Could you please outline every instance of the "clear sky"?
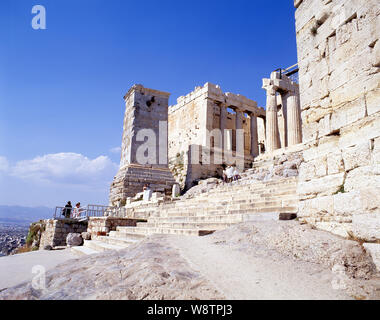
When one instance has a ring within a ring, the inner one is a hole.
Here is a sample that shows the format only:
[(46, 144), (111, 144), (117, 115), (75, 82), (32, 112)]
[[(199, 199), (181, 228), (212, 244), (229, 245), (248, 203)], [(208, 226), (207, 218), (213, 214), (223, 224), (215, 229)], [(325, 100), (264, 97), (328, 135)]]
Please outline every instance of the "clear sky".
[[(32, 206), (42, 205), (51, 206), (62, 205), (68, 200), (107, 205), (108, 189), (119, 163), (124, 108), (123, 96), (134, 83), (171, 93), (170, 104), (174, 104), (177, 98), (190, 92), (197, 86), (209, 82), (220, 85), (223, 91), (241, 94), (259, 102), (260, 107), (265, 105), (265, 91), (261, 89), (262, 79), (275, 69), (288, 67), (297, 62), (293, 0), (256, 1), (250, 0), (223, 1), (219, 0), (148, 0), (142, 1), (112, 0), (1, 0), (0, 16), (0, 204)], [(34, 30), (31, 25), (33, 5), (43, 5), (46, 9), (46, 30)]]

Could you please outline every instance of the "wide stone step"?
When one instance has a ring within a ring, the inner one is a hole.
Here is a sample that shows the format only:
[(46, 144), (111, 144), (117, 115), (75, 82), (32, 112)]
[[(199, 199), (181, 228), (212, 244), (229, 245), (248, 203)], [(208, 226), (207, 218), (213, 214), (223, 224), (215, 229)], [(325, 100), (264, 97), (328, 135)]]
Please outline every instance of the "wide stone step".
[(124, 227), (118, 226), (116, 231), (111, 231), (109, 234), (109, 236), (114, 238), (129, 239), (139, 241), (145, 238), (146, 237), (142, 234), (138, 234), (130, 230), (135, 227)]
[(221, 197), (217, 199), (211, 199), (207, 200), (207, 199), (200, 201), (197, 199), (190, 199), (185, 202), (182, 202), (175, 205), (164, 205), (158, 209), (159, 211), (168, 210), (183, 209), (187, 208), (191, 209), (196, 208), (203, 209), (212, 206), (220, 204), (224, 205), (228, 205), (248, 203), (258, 203), (280, 201), (298, 201), (298, 196), (294, 194), (288, 194), (290, 195), (274, 196), (263, 196), (265, 197), (259, 196), (251, 197), (247, 196), (231, 197)]
[(153, 234), (173, 234), (177, 235), (198, 236), (202, 236), (210, 234), (214, 232), (216, 230), (210, 230), (188, 229), (184, 229), (164, 228), (160, 227), (160, 228), (138, 227), (134, 227), (129, 231), (138, 234), (146, 235), (147, 236)]
[(287, 213), (298, 213), (298, 206), (278, 206), (256, 207), (248, 207), (250, 206), (245, 207), (239, 206), (241, 207), (227, 207), (220, 209), (212, 208), (208, 211), (203, 210), (182, 211), (180, 210), (172, 212), (163, 212), (159, 215), (162, 217), (185, 216), (193, 217), (198, 216), (216, 215), (249, 214), (270, 212)]
[(83, 246), (86, 247), (90, 248), (99, 252), (102, 252), (108, 250), (120, 250), (125, 248), (125, 246), (122, 246), (105, 243), (101, 241), (97, 240), (85, 240)]
[(234, 224), (235, 223), (219, 223), (197, 222), (196, 223), (188, 222), (183, 223), (177, 222), (173, 222), (175, 223), (169, 222), (160, 222), (156, 223), (138, 223), (137, 227), (152, 228), (152, 229), (157, 228), (183, 229), (189, 229), (210, 230), (222, 230), (227, 228)]
[(124, 247), (122, 246), (127, 247), (132, 244), (139, 242), (141, 240), (126, 238), (121, 238), (110, 236), (101, 236), (101, 237), (96, 238), (102, 242), (109, 244)]
[(238, 223), (243, 221), (243, 215), (236, 214), (238, 215), (215, 215), (211, 216), (207, 215), (203, 216), (181, 216), (163, 217), (159, 217), (149, 218), (148, 223)]
[(99, 253), (99, 251), (92, 249), (88, 247), (83, 246), (79, 246), (75, 247), (72, 247), (70, 251), (77, 255), (82, 256), (88, 255), (95, 254)]
[(274, 195), (279, 195), (284, 192), (291, 192), (296, 193), (298, 187), (294, 186), (288, 187), (281, 186), (283, 187), (271, 188), (256, 189), (248, 188), (242, 188), (235, 190), (231, 190), (215, 191), (211, 190), (210, 192), (202, 194), (199, 195), (199, 197), (207, 198), (211, 198), (218, 197), (218, 196), (231, 194), (231, 195), (235, 194), (239, 194), (243, 193), (247, 195), (248, 194), (255, 194), (270, 193)]

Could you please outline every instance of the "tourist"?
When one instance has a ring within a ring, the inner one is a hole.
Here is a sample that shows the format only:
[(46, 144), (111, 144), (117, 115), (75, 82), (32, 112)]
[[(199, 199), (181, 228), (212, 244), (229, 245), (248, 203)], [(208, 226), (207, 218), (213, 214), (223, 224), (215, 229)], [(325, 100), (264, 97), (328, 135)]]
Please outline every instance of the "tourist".
[(233, 181), (233, 177), (234, 171), (233, 167), (229, 165), (226, 170), (227, 178), (227, 182), (231, 182)]
[(63, 210), (62, 209), (62, 214), (65, 218), (69, 219), (67, 218), (70, 218), (72, 208), (71, 201), (68, 201)]
[(227, 183), (227, 174), (225, 168), (223, 171), (223, 183)]
[(80, 218), (80, 216), (83, 210), (81, 207), (81, 205), (79, 201), (75, 206), (74, 210), (73, 211), (73, 217), (74, 219), (79, 218)]
[(223, 163), (222, 168), (223, 166), (223, 171), (222, 175), (223, 183), (227, 183), (227, 176), (226, 167)]
[(241, 179), (241, 177), (237, 168), (234, 166), (233, 179), (235, 181), (239, 181), (237, 180)]

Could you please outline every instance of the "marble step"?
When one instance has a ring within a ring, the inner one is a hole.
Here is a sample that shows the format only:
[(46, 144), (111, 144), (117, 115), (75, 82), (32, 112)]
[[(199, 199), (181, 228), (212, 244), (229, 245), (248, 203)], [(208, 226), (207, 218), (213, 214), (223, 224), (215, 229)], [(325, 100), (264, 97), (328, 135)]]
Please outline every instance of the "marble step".
[(177, 222), (165, 222), (151, 223), (147, 222), (149, 223), (138, 223), (137, 228), (141, 227), (144, 228), (156, 229), (157, 228), (180, 229), (188, 229), (209, 230), (222, 230), (227, 228), (231, 226), (236, 223), (210, 222), (187, 222), (183, 223)]
[(72, 252), (77, 255), (81, 256), (95, 254), (99, 253), (99, 251), (93, 249), (88, 247), (82, 246), (71, 247), (71, 252)]
[(128, 238), (128, 237), (121, 238), (117, 237), (114, 237), (110, 235), (111, 236), (102, 236), (97, 238), (97, 240), (98, 240), (105, 243), (118, 246), (122, 246), (127, 247), (132, 244), (134, 244), (140, 241), (140, 240)]
[(118, 230), (114, 231), (111, 231), (109, 234), (110, 237), (114, 238), (129, 239), (139, 241), (145, 238), (145, 236), (144, 235), (135, 233), (130, 231), (129, 229), (134, 227), (119, 227), (115, 228)]
[(228, 208), (216, 210), (215, 208), (205, 211), (200, 210), (184, 211), (179, 210), (175, 211), (167, 212), (160, 212), (160, 217), (184, 216), (204, 216), (209, 215), (240, 214), (244, 214), (263, 213), (267, 212), (290, 213), (298, 213), (298, 207), (294, 206), (285, 207), (279, 206), (273, 206), (275, 207), (267, 206), (269, 207), (256, 208), (258, 207), (236, 208)]
[(90, 248), (99, 252), (102, 252), (108, 250), (120, 250), (125, 248), (125, 246), (116, 245), (105, 243), (101, 241), (97, 240), (85, 240), (83, 246), (86, 247)]
[[(132, 227), (129, 231), (137, 234), (141, 234), (147, 236), (153, 234), (167, 234), (193, 236), (202, 236), (210, 234), (214, 232), (216, 230), (210, 230), (188, 229), (182, 229), (164, 228), (160, 228), (138, 227)], [(126, 227), (117, 227), (121, 229)]]
[(243, 221), (243, 215), (236, 214), (238, 215), (229, 215), (197, 216), (192, 216), (194, 217), (187, 216), (183, 216), (161, 217), (157, 217), (149, 218), (148, 223), (190, 223), (188, 222), (195, 223), (238, 223)]

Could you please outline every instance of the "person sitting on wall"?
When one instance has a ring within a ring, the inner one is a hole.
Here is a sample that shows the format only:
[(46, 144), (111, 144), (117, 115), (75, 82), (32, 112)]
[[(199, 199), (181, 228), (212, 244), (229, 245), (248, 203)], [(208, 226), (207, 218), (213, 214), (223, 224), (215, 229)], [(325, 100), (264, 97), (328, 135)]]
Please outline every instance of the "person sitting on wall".
[(234, 169), (233, 176), (233, 181), (239, 181), (237, 180), (241, 179), (241, 177), (237, 168), (236, 167), (235, 165), (233, 168)]
[(233, 177), (234, 171), (233, 167), (229, 165), (226, 170), (227, 178), (227, 182), (229, 183), (233, 181)]
[(62, 212), (62, 214), (65, 218), (69, 219), (71, 215), (72, 208), (71, 201), (68, 201), (64, 208)]
[(223, 166), (223, 172), (222, 176), (223, 180), (223, 183), (227, 183), (227, 177), (226, 166), (223, 164), (222, 168)]
[(80, 218), (81, 214), (83, 211), (84, 210), (80, 207), (81, 205), (79, 201), (75, 206), (74, 210), (73, 211), (73, 218), (75, 219)]

